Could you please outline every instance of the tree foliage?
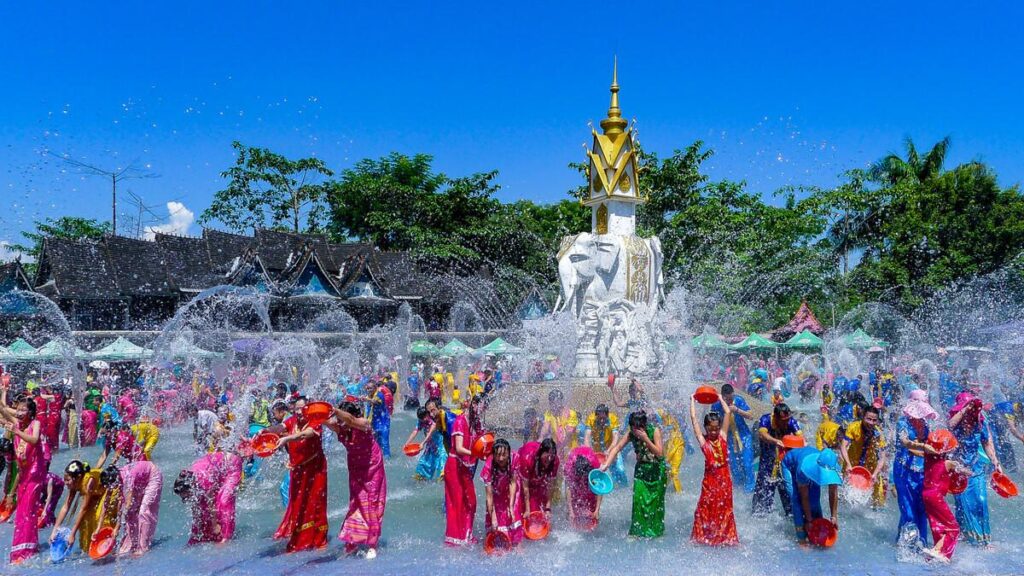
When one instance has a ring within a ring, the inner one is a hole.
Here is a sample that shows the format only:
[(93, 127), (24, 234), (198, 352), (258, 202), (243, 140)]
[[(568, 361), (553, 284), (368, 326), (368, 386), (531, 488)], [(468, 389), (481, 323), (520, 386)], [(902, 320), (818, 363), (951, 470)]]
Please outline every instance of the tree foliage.
[(313, 157), (293, 160), (264, 148), (248, 147), (236, 141), (232, 145), (237, 155), (236, 164), (220, 175), (228, 180), (227, 187), (215, 194), (213, 202), (199, 217), (198, 222), (203, 225), (217, 220), (230, 229), (242, 233), (259, 228), (289, 229), (297, 233), (301, 231), (315, 232), (322, 229), (326, 212), (325, 196), (327, 188), (322, 179), (334, 175), (322, 160)]

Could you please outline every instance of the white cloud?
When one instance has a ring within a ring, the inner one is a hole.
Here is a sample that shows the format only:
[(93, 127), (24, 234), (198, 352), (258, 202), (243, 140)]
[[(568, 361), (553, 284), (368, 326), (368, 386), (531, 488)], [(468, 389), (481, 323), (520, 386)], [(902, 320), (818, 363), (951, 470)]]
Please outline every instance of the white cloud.
[(0, 262), (8, 262), (13, 260), (20, 255), (22, 263), (31, 263), (35, 261), (31, 256), (20, 252), (12, 248), (12, 243), (4, 240), (0, 240)]
[(172, 201), (167, 203), (167, 208), (169, 214), (167, 223), (146, 227), (143, 235), (145, 239), (150, 240), (154, 239), (156, 233), (187, 235), (191, 226), (195, 219), (194, 213), (179, 202)]

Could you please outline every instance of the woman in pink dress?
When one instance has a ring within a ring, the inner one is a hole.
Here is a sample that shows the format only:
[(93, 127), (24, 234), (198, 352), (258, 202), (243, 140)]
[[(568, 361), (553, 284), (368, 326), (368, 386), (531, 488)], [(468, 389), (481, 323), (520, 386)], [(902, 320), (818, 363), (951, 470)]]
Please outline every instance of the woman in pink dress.
[(517, 545), (523, 540), (521, 489), (515, 471), (518, 455), (512, 451), (507, 440), (499, 439), (495, 441), (491, 456), (487, 459), (480, 475), (486, 487), (486, 504), (485, 527), (488, 532), (498, 530), (508, 535), (513, 545)]
[(354, 554), (363, 546), (368, 560), (375, 558), (382, 527), (387, 495), (387, 484), (382, 451), (374, 436), (370, 420), (362, 416), (361, 408), (352, 402), (343, 402), (335, 411), (336, 420), (324, 424), (335, 432), (347, 451), (349, 490), (349, 507), (338, 538), (345, 543), (345, 554)]
[(160, 499), (163, 483), (163, 476), (158, 467), (149, 461), (140, 460), (125, 465), (115, 474), (108, 474), (101, 477), (107, 489), (120, 488), (115, 492), (120, 498), (119, 508), (125, 516), (123, 522), (119, 523), (117, 532), (125, 531), (117, 555), (126, 555), (141, 556), (150, 549), (158, 520)]
[(526, 505), (525, 516), (537, 511), (549, 512), (551, 505), (551, 497), (559, 466), (559, 461), (554, 440), (547, 438), (541, 442), (529, 442), (524, 444), (519, 451), (516, 471), (524, 491), (524, 501)]
[(470, 448), (473, 439), (470, 431), (478, 426), (477, 405), (476, 401), (471, 401), (465, 412), (457, 416), (450, 412), (441, 408), (438, 400), (432, 398), (425, 404), (431, 417), (439, 426), (448, 456), (444, 471), (444, 488), (446, 519), (445, 545), (450, 547), (463, 546), (477, 541), (473, 534), (473, 525), (477, 503), (474, 481), (477, 461), (471, 454)]
[(16, 496), (16, 507), (10, 563), (18, 564), (34, 556), (38, 550), (38, 523), (40, 510), (38, 504), (44, 485), (47, 464), (43, 448), (44, 442), (41, 437), (41, 424), (36, 418), (36, 404), (30, 397), (21, 397), (16, 403), (16, 409), (6, 405), (7, 390), (4, 388), (0, 405), (0, 414), (3, 428), (14, 435), (13, 444), (18, 470), (18, 484)]
[(589, 475), (592, 470), (599, 468), (601, 463), (597, 455), (592, 448), (585, 446), (579, 446), (570, 452), (564, 466), (563, 472), (568, 490), (569, 501), (568, 510), (570, 522), (574, 529), (582, 531), (592, 531), (598, 526), (602, 497), (597, 495), (590, 489), (589, 480)]
[(235, 500), (242, 473), (242, 461), (235, 453), (216, 451), (198, 458), (188, 469), (182, 471), (174, 485), (174, 493), (191, 504), (192, 522), (189, 545), (207, 542), (226, 542), (233, 538), (235, 527)]

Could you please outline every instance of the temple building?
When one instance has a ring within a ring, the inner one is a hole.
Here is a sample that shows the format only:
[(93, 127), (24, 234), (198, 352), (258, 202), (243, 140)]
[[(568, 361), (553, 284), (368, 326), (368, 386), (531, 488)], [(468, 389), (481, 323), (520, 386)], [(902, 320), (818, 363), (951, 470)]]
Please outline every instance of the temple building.
[(307, 331), (326, 303), (340, 303), (364, 331), (393, 320), (403, 302), (424, 319), (427, 330), (447, 329), (449, 312), (457, 302), (466, 302), (479, 310), (481, 329), (503, 330), (516, 321), (516, 306), (503, 307), (485, 270), (464, 274), (438, 274), (423, 270), (411, 254), (382, 252), (364, 243), (331, 244), (325, 236), (258, 229), (253, 237), (206, 229), (199, 238), (159, 234), (151, 241), (111, 235), (97, 241), (46, 238), (32, 282), (17, 262), (5, 265), (0, 271), (5, 292), (14, 289), (30, 289), (53, 300), (66, 316), (73, 331), (159, 330), (178, 308), (206, 289), (221, 285), (247, 287), (269, 297), (272, 328), (279, 331)]

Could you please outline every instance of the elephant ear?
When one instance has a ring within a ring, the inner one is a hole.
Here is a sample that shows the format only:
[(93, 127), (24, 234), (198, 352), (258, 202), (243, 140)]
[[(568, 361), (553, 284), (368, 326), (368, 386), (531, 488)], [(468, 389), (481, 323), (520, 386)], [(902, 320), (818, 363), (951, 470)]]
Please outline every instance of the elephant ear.
[(580, 234), (569, 236), (564, 236), (561, 241), (559, 249), (557, 255), (556, 260), (561, 260), (565, 254), (574, 244), (576, 240), (580, 235)]

